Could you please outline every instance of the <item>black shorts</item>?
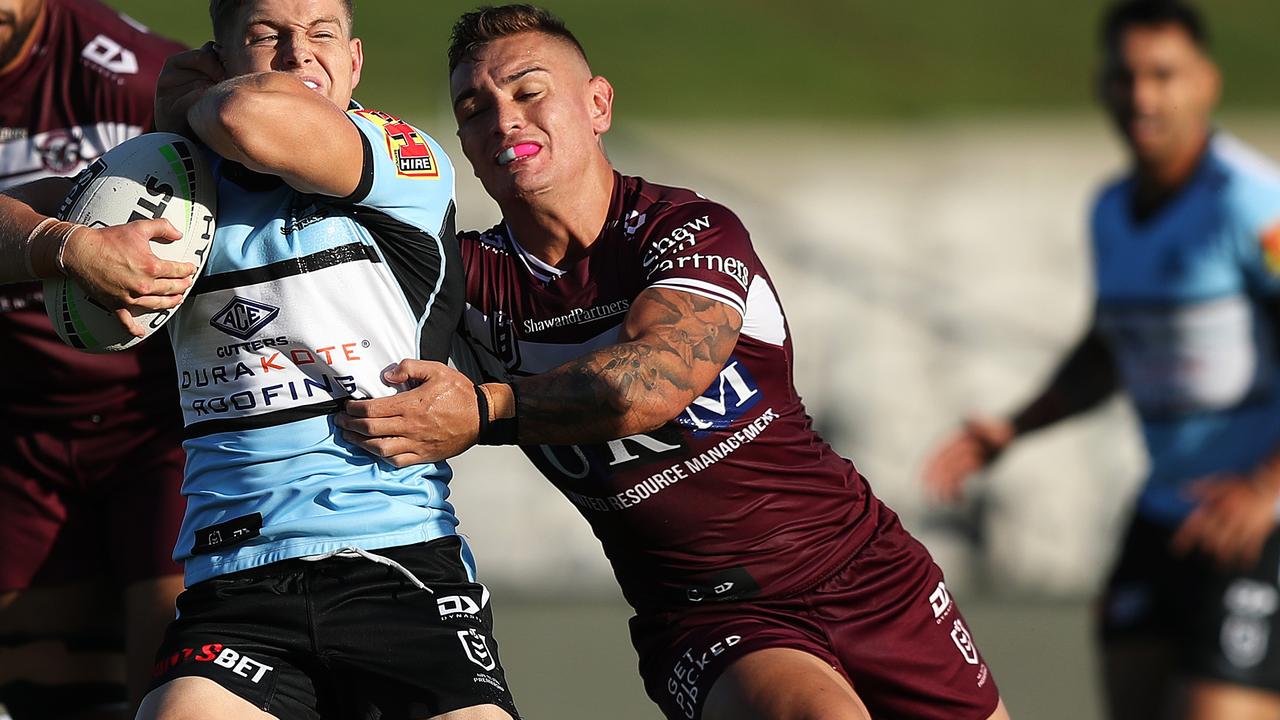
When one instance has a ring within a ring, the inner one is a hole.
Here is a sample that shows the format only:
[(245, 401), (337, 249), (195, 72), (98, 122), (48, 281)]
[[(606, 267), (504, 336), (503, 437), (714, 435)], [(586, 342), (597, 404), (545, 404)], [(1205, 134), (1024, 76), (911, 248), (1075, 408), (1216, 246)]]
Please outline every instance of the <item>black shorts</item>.
[(1222, 571), (1205, 555), (1175, 556), (1168, 547), (1176, 529), (1135, 516), (1128, 529), (1123, 548), (1102, 601), (1101, 633), (1104, 645), (1134, 639), (1151, 639), (1170, 643), (1176, 648), (1179, 668), (1190, 676), (1280, 692), (1280, 626), (1276, 614), (1280, 606), (1280, 530), (1272, 532), (1256, 565), (1233, 572)]
[(396, 561), (430, 589), (422, 590), (398, 569), (361, 557), (333, 557), (313, 561), (293, 559), (206, 580), (186, 590), (177, 600), (178, 618), (170, 625), (155, 664), (153, 689), (171, 680), (191, 676), (207, 678), (282, 720), (378, 717), (388, 720), (421, 718), (476, 705), (493, 704), (518, 717), (499, 659), (487, 589), (469, 580), (461, 555), (461, 540), (451, 536), (426, 543), (376, 550), (377, 555)]

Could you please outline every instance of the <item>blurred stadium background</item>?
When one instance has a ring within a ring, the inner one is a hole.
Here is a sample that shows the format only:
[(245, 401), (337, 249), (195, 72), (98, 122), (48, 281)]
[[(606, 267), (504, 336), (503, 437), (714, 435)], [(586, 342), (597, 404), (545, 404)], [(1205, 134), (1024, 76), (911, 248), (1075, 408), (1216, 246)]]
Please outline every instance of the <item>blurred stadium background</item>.
[[(1017, 0), (884, 2), (872, 0), (658, 0), (646, 2), (547, 1), (582, 38), (597, 72), (610, 77), (617, 91), (616, 121), (607, 146), (620, 169), (658, 182), (691, 186), (742, 215), (783, 294), (798, 352), (797, 383), (820, 427), (934, 552), (955, 587), (1015, 717), (1043, 720), (1099, 718), (1088, 603), (1102, 578), (1142, 464), (1128, 408), (1119, 402), (1058, 432), (1026, 441), (974, 489), (959, 509), (932, 507), (920, 491), (918, 476), (924, 453), (967, 412), (1003, 412), (1035, 388), (1083, 326), (1089, 300), (1084, 214), (1096, 186), (1123, 168), (1124, 156), (1092, 102), (1096, 22), (1103, 0), (1068, 3)], [(486, 582), (496, 589), (499, 638), (517, 696), (528, 717), (657, 719), (641, 688), (624, 626), (628, 615), (595, 540), (572, 508), (512, 452), (484, 448), (457, 460), (454, 497)], [(367, 64), (358, 97), (368, 105), (404, 116), (455, 149), (444, 56), (451, 21), (471, 3), (358, 1), (357, 34), (364, 38)], [(1227, 83), (1221, 125), (1280, 158), (1280, 96), (1275, 81), (1280, 6), (1273, 0), (1202, 1)], [(194, 45), (209, 35), (202, 1), (111, 0), (144, 24)], [(498, 215), (457, 152), (461, 227), (488, 227)]]

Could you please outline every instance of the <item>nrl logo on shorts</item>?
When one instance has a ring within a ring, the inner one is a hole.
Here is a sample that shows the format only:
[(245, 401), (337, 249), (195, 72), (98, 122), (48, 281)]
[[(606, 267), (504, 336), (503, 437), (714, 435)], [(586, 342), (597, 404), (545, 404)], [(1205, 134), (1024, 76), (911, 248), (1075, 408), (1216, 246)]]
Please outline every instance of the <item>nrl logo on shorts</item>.
[(260, 331), (279, 315), (279, 308), (263, 303), (236, 296), (230, 302), (211, 317), (210, 326), (241, 340), (248, 340)]
[(496, 659), (488, 647), (486, 637), (474, 629), (470, 629), (457, 632), (465, 654), (470, 661), (485, 670), (490, 671), (496, 669)]

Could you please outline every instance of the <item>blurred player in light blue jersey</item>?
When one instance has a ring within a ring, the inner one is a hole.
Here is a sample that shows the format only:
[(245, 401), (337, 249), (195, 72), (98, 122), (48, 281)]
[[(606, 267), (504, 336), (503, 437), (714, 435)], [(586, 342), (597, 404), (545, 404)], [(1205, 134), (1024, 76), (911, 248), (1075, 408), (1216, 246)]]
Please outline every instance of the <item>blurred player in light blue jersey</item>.
[(1108, 702), (1112, 718), (1175, 717), (1193, 720), (1280, 717), (1280, 586), (1280, 537), (1275, 528), (1280, 492), (1280, 358), (1276, 342), (1280, 312), (1280, 174), (1268, 160), (1210, 124), (1221, 86), (1218, 71), (1206, 52), (1206, 31), (1196, 10), (1179, 2), (1130, 1), (1113, 6), (1103, 24), (1102, 97), (1132, 155), (1132, 172), (1103, 189), (1093, 208), (1092, 227), (1097, 293), (1095, 321), (1041, 392), (1009, 419), (972, 418), (929, 459), (925, 481), (942, 496), (954, 499), (966, 477), (995, 460), (1017, 437), (1094, 407), (1120, 388), (1131, 396), (1140, 418), (1151, 466), (1103, 601), (1101, 620)]

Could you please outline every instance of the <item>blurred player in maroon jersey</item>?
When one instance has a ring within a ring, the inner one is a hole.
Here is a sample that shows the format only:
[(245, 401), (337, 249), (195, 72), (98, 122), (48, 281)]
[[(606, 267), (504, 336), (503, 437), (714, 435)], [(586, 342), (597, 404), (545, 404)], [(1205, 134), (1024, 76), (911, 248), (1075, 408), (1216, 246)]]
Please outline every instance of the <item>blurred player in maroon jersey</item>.
[[(151, 341), (130, 352), (102, 355), (83, 354), (59, 342), (46, 316), (39, 284), (0, 285), (0, 336), (7, 348), (0, 379), (0, 699), (16, 720), (38, 717), (126, 717), (146, 689), (152, 657), (165, 624), (173, 617), (173, 599), (182, 587), (180, 569), (169, 556), (182, 514), (181, 484), (183, 457), (171, 351), (164, 341)], [(184, 47), (156, 36), (94, 0), (0, 0), (0, 190), (49, 177), (73, 174), (112, 147), (151, 128), (156, 78), (165, 58)], [(119, 656), (120, 627), (125, 627), (125, 658)], [(19, 193), (47, 191), (40, 182)], [(119, 682), (127, 674), (128, 696)]]
[(451, 94), (463, 149), (485, 187), (503, 209), (504, 223), (486, 232), (460, 235), (467, 276), (466, 346), (455, 360), (489, 382), (480, 385), (442, 364), (407, 360), (387, 374), (388, 382), (422, 382), (418, 389), (384, 400), (351, 402), (339, 420), (350, 439), (400, 465), (453, 456), (474, 444), (517, 444), (591, 523), (636, 614), (630, 625), (647, 691), (669, 718), (1007, 718), (997, 688), (937, 567), (851, 465), (815, 434), (792, 384), (792, 344), (776, 292), (741, 223), (728, 209), (691, 192), (615, 173), (600, 142), (611, 123), (613, 91), (606, 79), (592, 75), (580, 44), (558, 19), (535, 7), (517, 5), (468, 13), (455, 26), (450, 54)]

